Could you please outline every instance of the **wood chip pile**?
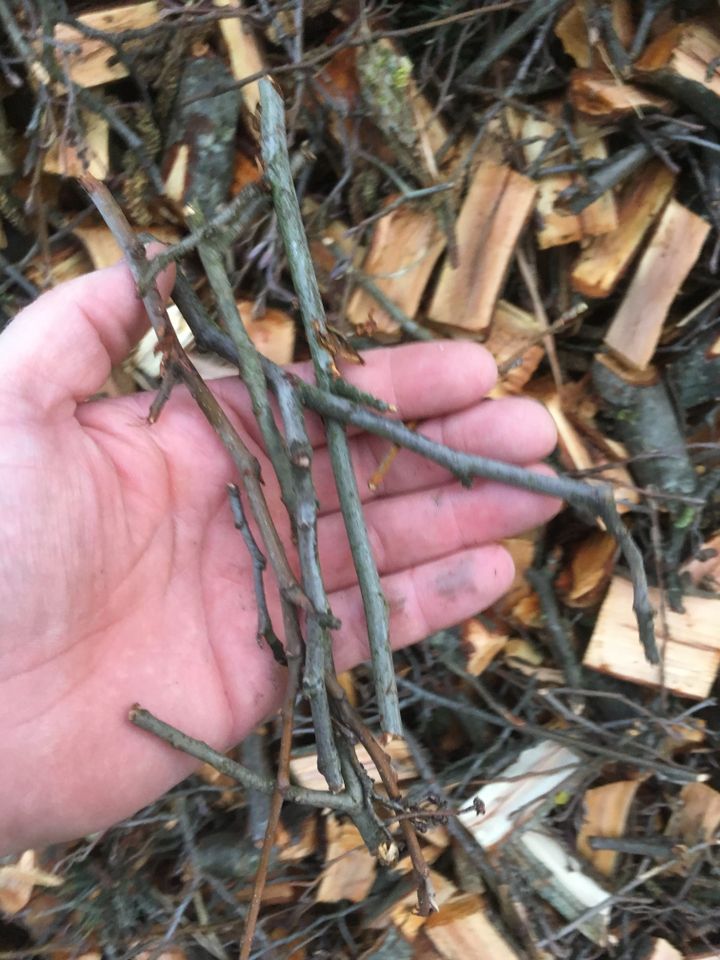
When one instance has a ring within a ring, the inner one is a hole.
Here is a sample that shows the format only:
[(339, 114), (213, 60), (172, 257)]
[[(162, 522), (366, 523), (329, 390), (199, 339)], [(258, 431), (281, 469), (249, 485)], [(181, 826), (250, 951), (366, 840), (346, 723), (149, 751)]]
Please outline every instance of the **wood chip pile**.
[[(418, 917), (403, 847), (371, 857), (354, 826), (336, 815), (286, 808), (253, 956), (427, 960), (632, 957), (647, 960), (720, 958), (720, 788), (718, 686), (720, 663), (720, 291), (720, 14), (716, 3), (601, 0), (515, 4), (326, 2), (241, 4), (241, 0), (181, 4), (152, 1), (118, 6), (76, 2), (53, 26), (53, 44), (39, 44), (42, 22), (32, 3), (16, 5), (35, 70), (19, 61), (4, 39), (0, 99), (0, 323), (45, 287), (117, 261), (121, 254), (74, 179), (87, 170), (110, 185), (137, 231), (173, 244), (188, 235), (186, 201), (199, 194), (215, 209), (259, 186), (257, 76), (269, 69), (285, 94), (296, 185), (329, 320), (343, 341), (360, 350), (415, 339), (449, 338), (484, 343), (501, 371), (493, 397), (526, 395), (546, 404), (558, 427), (557, 470), (612, 485), (618, 509), (644, 552), (662, 657), (657, 667), (643, 659), (627, 578), (613, 539), (600, 524), (566, 511), (548, 526), (507, 542), (518, 571), (512, 589), (494, 608), (395, 657), (407, 739), (388, 745), (402, 786), (415, 802), (440, 913)], [(234, 957), (257, 863), (262, 801), (208, 768), (130, 823), (64, 850), (28, 851), (0, 869), (0, 955), (167, 958)], [(235, 242), (231, 274), (241, 317), (258, 351), (283, 365), (308, 354), (273, 216), (260, 204)], [(108, 397), (158, 385), (159, 363), (150, 334), (104, 387)], [(299, 736), (290, 772), (299, 785), (323, 788), (299, 708)], [(348, 698), (372, 721), (374, 706), (368, 671), (362, 666), (342, 678)], [(195, 349), (194, 358), (205, 378), (228, 375), (227, 363)], [(264, 763), (277, 747), (277, 729), (269, 722), (253, 744)], [(202, 300), (209, 290), (192, 254), (184, 261)], [(192, 335), (176, 307), (172, 318), (185, 347)], [(394, 469), (391, 451), (375, 482)], [(377, 782), (369, 755), (362, 764)]]

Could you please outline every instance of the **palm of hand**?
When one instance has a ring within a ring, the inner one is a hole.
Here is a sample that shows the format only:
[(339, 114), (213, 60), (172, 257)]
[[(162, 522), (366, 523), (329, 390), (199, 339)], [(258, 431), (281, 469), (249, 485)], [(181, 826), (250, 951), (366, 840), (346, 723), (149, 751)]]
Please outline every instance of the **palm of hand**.
[[(231, 463), (189, 397), (178, 389), (155, 426), (146, 424), (149, 399), (142, 395), (76, 406), (76, 400), (95, 392), (142, 328), (143, 320), (127, 271), (121, 265), (52, 292), (13, 323), (0, 344), (0, 367), (7, 415), (0, 424), (3, 514), (8, 520), (0, 562), (0, 721), (4, 732), (0, 761), (12, 774), (0, 782), (0, 808), (11, 812), (8, 823), (0, 822), (0, 842), (18, 847), (103, 827), (147, 803), (190, 770), (193, 763), (131, 727), (125, 716), (136, 700), (162, 718), (222, 749), (233, 744), (279, 704), (284, 678), (268, 650), (256, 643), (256, 611), (249, 557), (231, 519), (225, 484), (234, 477)], [(558, 508), (553, 501), (487, 484), (461, 492), (439, 468), (402, 453), (381, 495), (367, 504), (367, 520), (390, 605), (393, 642), (399, 647), (475, 612), (502, 594), (513, 574), (508, 556), (490, 542), (546, 519)], [(463, 344), (378, 351), (354, 377), (361, 385), (395, 401), (403, 416), (426, 420), (426, 433), (465, 449), (527, 463), (546, 455), (555, 438), (542, 409), (523, 401), (479, 402), (493, 380), (488, 355)], [(320, 503), (319, 544), (333, 611), (343, 623), (336, 655), (341, 669), (366, 657), (361, 606), (318, 423), (310, 425), (316, 449), (314, 472)], [(213, 387), (261, 463), (269, 506), (281, 532), (288, 524), (238, 381), (223, 381)], [(361, 490), (386, 445), (356, 436), (352, 447)], [(273, 613), (272, 575), (266, 578)]]

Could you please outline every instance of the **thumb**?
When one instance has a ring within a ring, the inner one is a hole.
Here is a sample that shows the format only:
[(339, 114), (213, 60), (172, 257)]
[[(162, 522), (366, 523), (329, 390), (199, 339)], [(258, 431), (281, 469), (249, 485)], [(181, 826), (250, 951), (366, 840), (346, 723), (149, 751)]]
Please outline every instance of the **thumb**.
[[(77, 404), (98, 391), (106, 381), (113, 365), (122, 361), (147, 328), (149, 321), (127, 265), (121, 262), (113, 266), (76, 278), (44, 294), (17, 315), (0, 337), (0, 389), (17, 411), (18, 402), (36, 417), (61, 410), (72, 415)], [(157, 279), (162, 297), (167, 298), (173, 286), (175, 270), (171, 264)], [(150, 259), (164, 250), (161, 244), (153, 244), (148, 251)]]

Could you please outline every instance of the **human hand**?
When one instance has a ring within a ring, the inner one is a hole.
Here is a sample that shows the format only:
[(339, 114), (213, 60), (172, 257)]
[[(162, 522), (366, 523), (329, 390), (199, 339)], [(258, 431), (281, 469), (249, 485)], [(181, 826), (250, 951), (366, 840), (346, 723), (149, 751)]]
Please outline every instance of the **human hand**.
[[(142, 334), (147, 321), (126, 265), (121, 264), (56, 287), (20, 314), (0, 337), (0, 790), (0, 854), (102, 829), (146, 804), (190, 772), (195, 763), (130, 725), (127, 711), (136, 700), (164, 720), (224, 751), (279, 706), (285, 681), (269, 650), (256, 643), (256, 612), (250, 559), (233, 523), (225, 485), (236, 477), (230, 460), (184, 388), (176, 388), (156, 425), (146, 422), (151, 399), (146, 393), (86, 403)], [(510, 584), (514, 570), (508, 553), (493, 542), (550, 519), (559, 502), (485, 481), (463, 490), (441, 467), (402, 451), (378, 492), (370, 493), (366, 483), (389, 446), (379, 438), (355, 435), (352, 450), (370, 533), (390, 607), (392, 641), (399, 648), (473, 614), (498, 598)], [(346, 372), (355, 384), (396, 404), (402, 418), (422, 421), (422, 432), (455, 448), (529, 466), (548, 454), (556, 443), (553, 423), (541, 406), (525, 399), (482, 400), (496, 377), (488, 351), (472, 344), (445, 342), (371, 351), (364, 366)], [(367, 658), (363, 613), (319, 420), (308, 425), (315, 448), (313, 470), (320, 503), (319, 542), (332, 611), (343, 623), (334, 640), (339, 670)], [(261, 463), (270, 510), (290, 549), (288, 522), (242, 385), (233, 378), (212, 383), (212, 388)], [(164, 296), (172, 288), (171, 270), (159, 280)], [(268, 597), (276, 626), (281, 622), (273, 593)]]

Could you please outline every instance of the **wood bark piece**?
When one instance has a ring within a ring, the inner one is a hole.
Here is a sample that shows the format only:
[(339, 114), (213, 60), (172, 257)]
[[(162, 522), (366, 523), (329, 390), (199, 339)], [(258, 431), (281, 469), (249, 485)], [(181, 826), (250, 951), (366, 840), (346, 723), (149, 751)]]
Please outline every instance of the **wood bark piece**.
[[(68, 70), (70, 79), (82, 87), (94, 87), (127, 76), (127, 70), (123, 63), (117, 60), (115, 49), (101, 40), (86, 36), (75, 28), (65, 24), (57, 24), (54, 31), (54, 39), (58, 51), (57, 56), (60, 67)], [(77, 18), (80, 22), (94, 29), (112, 33), (133, 29), (142, 29), (153, 25), (159, 18), (159, 4), (153, 0), (149, 2), (133, 3), (84, 13)]]
[(166, 196), (180, 204), (195, 204), (208, 217), (212, 216), (219, 205), (227, 199), (233, 180), (236, 130), (239, 113), (239, 95), (235, 89), (216, 95), (214, 91), (227, 85), (233, 79), (223, 61), (216, 57), (207, 56), (189, 60), (185, 63), (178, 85), (178, 94), (167, 137), (167, 145), (163, 161), (163, 172)]
[(720, 73), (717, 67), (717, 59), (720, 55), (720, 36), (703, 23), (696, 21), (690, 21), (673, 27), (656, 38), (633, 67), (636, 78), (659, 87), (716, 127), (720, 127)]
[[(638, 458), (630, 465), (631, 472), (642, 487), (654, 486), (663, 492), (682, 495), (693, 495), (697, 482), (696, 473), (687, 453), (685, 441), (667, 390), (655, 370), (650, 370), (637, 374), (624, 370), (608, 356), (597, 355), (591, 368), (594, 388), (614, 418), (617, 432), (632, 457)], [(672, 451), (672, 456), (657, 456), (661, 451)]]
[(575, 290), (587, 297), (604, 298), (611, 294), (637, 252), (646, 232), (667, 202), (673, 188), (675, 177), (660, 161), (652, 161), (635, 178), (631, 178), (620, 199), (617, 228), (603, 236), (592, 239), (584, 249), (572, 270), (571, 281)]
[(489, 919), (487, 903), (484, 898), (476, 894), (471, 893), (454, 896), (445, 903), (441, 911), (428, 918), (423, 928), (424, 933), (431, 941), (443, 960), (468, 960), (472, 957), (486, 957), (495, 960), (519, 960), (518, 955)]
[[(236, 9), (238, 13), (237, 18), (220, 18), (219, 27), (228, 52), (232, 75), (238, 81), (242, 81), (246, 78), (262, 71), (266, 65), (256, 37), (245, 21), (242, 0), (213, 0), (215, 7)], [(247, 112), (253, 117), (257, 109), (259, 101), (259, 88), (258, 81), (240, 86), (240, 93)], [(253, 129), (252, 124), (248, 124), (249, 129)]]
[(670, 112), (673, 104), (669, 99), (633, 84), (621, 81), (605, 70), (574, 70), (570, 77), (569, 97), (576, 110), (583, 115), (590, 118), (617, 119), (628, 115), (654, 111)]
[(483, 332), (489, 327), (518, 239), (531, 213), (538, 187), (530, 180), (507, 166), (484, 162), (474, 176), (456, 224), (459, 265), (455, 270), (449, 262), (444, 265), (429, 311), (429, 317), (435, 322), (476, 332)]
[[(445, 240), (438, 227), (436, 219), (432, 212), (415, 209), (407, 204), (392, 211), (377, 222), (370, 247), (363, 266), (363, 271), (389, 299), (393, 301), (409, 318), (414, 319), (430, 275), (445, 246)], [(400, 327), (366, 290), (357, 287), (349, 301), (347, 314), (351, 324), (360, 328), (368, 326), (381, 338), (393, 338), (399, 335)]]
[(485, 850), (496, 850), (514, 831), (519, 830), (532, 819), (540, 805), (562, 786), (573, 782), (581, 771), (583, 761), (575, 752), (546, 739), (521, 752), (516, 761), (503, 770), (502, 775), (497, 781), (484, 786), (474, 795), (463, 803), (458, 818)]
[(661, 217), (639, 264), (629, 288), (605, 338), (606, 345), (627, 364), (636, 369), (645, 370), (652, 359), (671, 306), (690, 270), (699, 256), (710, 229), (710, 224), (676, 201), (671, 200)]
[[(683, 598), (685, 613), (666, 611), (669, 636), (664, 638), (662, 622), (656, 621), (658, 643), (663, 665), (651, 665), (644, 657), (638, 639), (637, 627), (631, 613), (632, 585), (622, 577), (615, 577), (603, 604), (589, 645), (583, 660), (584, 666), (643, 685), (657, 688), (663, 685), (672, 692), (693, 699), (701, 699), (709, 695), (720, 665), (720, 632), (717, 625), (720, 614), (719, 600), (688, 596)], [(657, 609), (660, 600), (659, 590), (650, 588), (650, 601)]]
[(365, 900), (374, 882), (376, 873), (376, 858), (370, 854), (357, 828), (350, 820), (340, 823), (335, 816), (331, 814), (326, 818), (327, 848), (325, 863), (316, 898), (317, 902), (333, 902), (345, 900), (355, 903)]
[(577, 850), (597, 871), (605, 876), (610, 877), (615, 873), (619, 855), (617, 851), (609, 850), (594, 850), (589, 843), (589, 837), (596, 836), (618, 838), (624, 836), (630, 811), (641, 780), (627, 780), (609, 783), (586, 791), (583, 800), (583, 819), (577, 838)]

